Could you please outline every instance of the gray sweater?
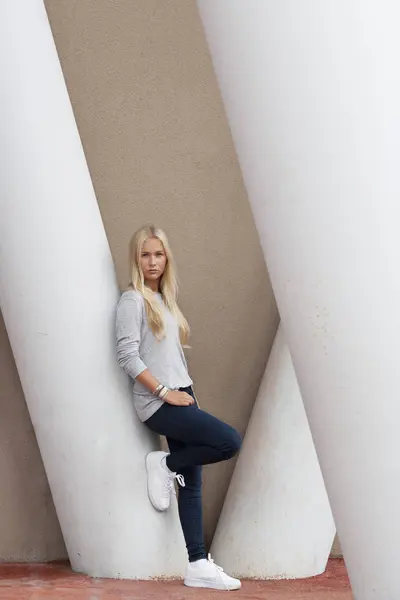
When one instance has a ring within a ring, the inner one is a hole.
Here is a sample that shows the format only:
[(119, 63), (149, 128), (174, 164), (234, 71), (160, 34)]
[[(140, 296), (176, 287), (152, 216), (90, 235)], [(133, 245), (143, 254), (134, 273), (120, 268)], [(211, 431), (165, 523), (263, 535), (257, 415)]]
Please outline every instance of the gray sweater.
[[(162, 308), (165, 326), (165, 337), (161, 340), (157, 340), (150, 328), (147, 319), (144, 298), (138, 291), (128, 290), (123, 293), (117, 306), (116, 329), (117, 361), (120, 365), (133, 380), (147, 368), (160, 383), (172, 390), (191, 385), (192, 381), (188, 374), (187, 365), (180, 341), (177, 321), (164, 304), (160, 294), (155, 295)], [(163, 405), (163, 401), (156, 397), (136, 380), (133, 386), (133, 397), (134, 405), (140, 420), (145, 421), (151, 416)]]

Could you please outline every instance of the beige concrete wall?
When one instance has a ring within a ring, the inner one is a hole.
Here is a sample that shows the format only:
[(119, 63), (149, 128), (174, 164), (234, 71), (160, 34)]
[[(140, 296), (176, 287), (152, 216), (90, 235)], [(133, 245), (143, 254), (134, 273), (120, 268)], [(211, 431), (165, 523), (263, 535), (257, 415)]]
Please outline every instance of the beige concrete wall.
[(336, 536), (333, 545), (331, 555), (336, 558), (341, 557), (342, 557), (342, 551), (340, 541), (338, 537), (339, 536)]
[[(203, 407), (229, 422), (244, 432), (264, 369), (278, 321), (274, 300), (200, 23), (193, 0), (46, 0), (47, 8), (122, 288), (127, 278), (127, 243), (132, 231), (145, 222), (154, 221), (168, 231), (176, 255), (182, 284), (181, 303), (193, 329), (192, 348), (188, 357), (198, 396)], [(0, 476), (3, 484), (0, 493), (0, 560), (28, 560), (61, 558), (65, 551), (38, 450), (4, 329), (0, 328), (1, 421), (0, 440)], [(207, 539), (211, 538), (234, 465), (233, 461), (205, 469), (205, 520)]]

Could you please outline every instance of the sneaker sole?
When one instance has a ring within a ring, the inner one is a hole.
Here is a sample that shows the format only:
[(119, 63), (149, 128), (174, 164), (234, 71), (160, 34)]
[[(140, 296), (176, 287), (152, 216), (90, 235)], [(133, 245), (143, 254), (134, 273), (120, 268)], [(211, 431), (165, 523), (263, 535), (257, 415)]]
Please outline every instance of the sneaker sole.
[(184, 579), (184, 585), (188, 587), (203, 588), (213, 589), (223, 591), (232, 591), (237, 590), (241, 588), (241, 583), (234, 586), (225, 585), (221, 582), (217, 582), (209, 581), (201, 579)]
[(145, 463), (147, 475), (147, 490), (149, 499), (153, 507), (159, 512), (165, 512), (170, 507), (162, 508), (158, 507), (151, 494), (149, 483), (149, 473), (150, 469), (148, 463), (148, 454), (145, 459)]

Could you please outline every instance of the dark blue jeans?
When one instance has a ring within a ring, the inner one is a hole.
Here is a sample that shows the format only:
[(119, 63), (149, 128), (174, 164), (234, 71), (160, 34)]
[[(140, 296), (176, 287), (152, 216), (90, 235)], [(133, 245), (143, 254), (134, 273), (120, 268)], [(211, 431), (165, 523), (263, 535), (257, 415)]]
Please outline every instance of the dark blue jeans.
[[(204, 543), (202, 509), (202, 471), (201, 466), (226, 460), (232, 457), (239, 451), (241, 444), (241, 437), (235, 429), (200, 409), (196, 402), (192, 405), (187, 407), (170, 405), (166, 403), (144, 423), (154, 432), (166, 436), (170, 452), (166, 460), (168, 468), (172, 471), (182, 474), (185, 480), (185, 487), (180, 488), (178, 500), (179, 514), (189, 556), (191, 562), (207, 557)], [(180, 389), (195, 398), (191, 387)]]

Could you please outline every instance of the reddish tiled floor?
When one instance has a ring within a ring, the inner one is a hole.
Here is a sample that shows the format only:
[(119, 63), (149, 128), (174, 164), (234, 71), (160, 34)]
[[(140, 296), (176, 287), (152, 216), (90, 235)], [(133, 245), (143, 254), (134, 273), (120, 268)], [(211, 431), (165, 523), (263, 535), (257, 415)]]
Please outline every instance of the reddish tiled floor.
[[(218, 600), (222, 597), (226, 597), (227, 593), (185, 588), (180, 581), (150, 581), (142, 582), (98, 579), (94, 580), (84, 576), (73, 574), (67, 565), (48, 565), (0, 565), (0, 600), (143, 600), (192, 600)], [(331, 560), (325, 574), (319, 577), (307, 580), (262, 582), (252, 581), (244, 581), (242, 590), (228, 594), (229, 600), (352, 600), (348, 579), (343, 562), (339, 560)]]

